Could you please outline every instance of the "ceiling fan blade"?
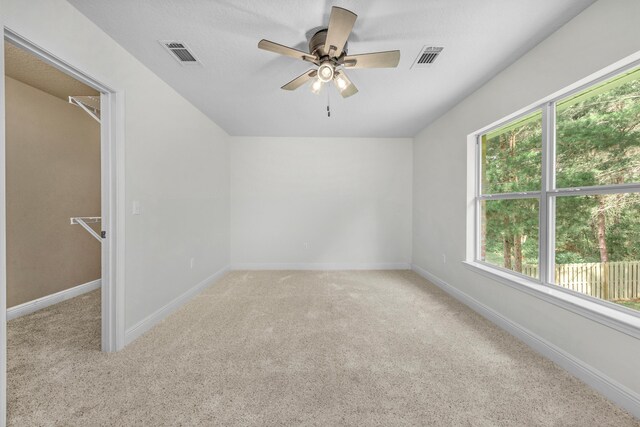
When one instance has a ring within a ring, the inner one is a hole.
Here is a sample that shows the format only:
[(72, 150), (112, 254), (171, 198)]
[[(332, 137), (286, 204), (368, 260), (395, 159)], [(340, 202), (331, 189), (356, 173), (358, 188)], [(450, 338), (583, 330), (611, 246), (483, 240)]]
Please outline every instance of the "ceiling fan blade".
[(265, 50), (276, 53), (282, 55), (314, 63), (318, 63), (318, 57), (302, 51), (279, 44), (268, 40), (262, 39), (258, 44), (258, 48)]
[(336, 75), (333, 80), (334, 84), (344, 99), (345, 98), (350, 97), (358, 92), (358, 90), (348, 77), (344, 71), (336, 72)]
[(338, 57), (342, 54), (343, 50), (357, 18), (357, 15), (350, 11), (339, 7), (332, 7), (324, 49), (325, 53), (332, 57)]
[(317, 75), (317, 70), (311, 69), (302, 74), (280, 88), (282, 89), (291, 91), (295, 90)]
[(344, 57), (344, 66), (348, 68), (396, 68), (400, 59), (400, 50), (395, 50), (393, 51), (380, 52), (354, 55), (349, 55)]

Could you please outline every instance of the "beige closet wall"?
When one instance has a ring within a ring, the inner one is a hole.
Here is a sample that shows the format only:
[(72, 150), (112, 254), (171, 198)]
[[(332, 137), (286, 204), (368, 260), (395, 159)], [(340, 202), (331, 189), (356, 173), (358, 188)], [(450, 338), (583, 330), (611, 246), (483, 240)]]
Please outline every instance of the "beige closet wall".
[(7, 271), (7, 306), (10, 307), (48, 295), (100, 278), (100, 243), (78, 225), (70, 225), (69, 218), (73, 216), (100, 216), (100, 125), (79, 108), (71, 105), (61, 99), (5, 76), (6, 109)]

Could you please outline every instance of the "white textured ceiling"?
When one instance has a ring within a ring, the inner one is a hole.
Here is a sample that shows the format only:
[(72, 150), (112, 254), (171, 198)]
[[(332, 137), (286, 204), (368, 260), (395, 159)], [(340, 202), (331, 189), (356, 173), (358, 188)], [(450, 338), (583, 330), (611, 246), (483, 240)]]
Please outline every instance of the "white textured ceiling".
[(26, 84), (41, 90), (66, 101), (67, 101), (69, 96), (90, 95), (98, 95), (98, 92), (52, 66), (42, 61), (35, 56), (17, 47), (10, 43), (4, 42), (5, 68), (5, 75)]
[[(592, 3), (595, 0), (398, 0), (394, 1), (276, 0), (268, 1), (246, 0), (70, 0), (70, 2), (148, 67), (232, 135), (291, 136), (408, 137), (412, 136)], [(329, 94), (332, 113), (329, 119), (326, 114), (327, 92), (314, 96), (306, 86), (294, 92), (282, 91), (280, 87), (309, 68), (309, 64), (258, 49), (257, 42), (264, 38), (306, 51), (308, 30), (327, 25), (332, 4), (352, 10), (358, 17), (349, 45), (349, 54), (398, 49), (402, 51), (398, 69), (354, 69), (348, 74), (361, 92), (343, 100), (332, 87)], [(186, 42), (204, 65), (200, 66), (180, 66), (157, 41), (176, 40)], [(432, 66), (421, 69), (409, 69), (424, 45), (444, 46), (444, 51)]]

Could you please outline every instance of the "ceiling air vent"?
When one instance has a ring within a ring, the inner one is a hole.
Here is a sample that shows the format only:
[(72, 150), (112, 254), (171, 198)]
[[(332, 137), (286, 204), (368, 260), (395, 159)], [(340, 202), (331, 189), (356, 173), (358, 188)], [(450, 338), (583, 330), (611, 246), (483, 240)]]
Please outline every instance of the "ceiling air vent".
[(433, 63), (442, 51), (443, 47), (424, 46), (421, 50), (413, 64), (411, 68), (422, 68), (427, 66)]
[(159, 41), (172, 55), (178, 62), (184, 65), (194, 64), (198, 64), (199, 62), (193, 53), (191, 52), (186, 44), (182, 42), (172, 41)]

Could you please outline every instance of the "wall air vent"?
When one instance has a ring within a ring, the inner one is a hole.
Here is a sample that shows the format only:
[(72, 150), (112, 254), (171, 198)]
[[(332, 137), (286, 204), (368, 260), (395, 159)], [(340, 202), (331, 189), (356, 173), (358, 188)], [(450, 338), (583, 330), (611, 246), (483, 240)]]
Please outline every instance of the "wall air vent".
[(424, 46), (421, 50), (413, 64), (411, 68), (423, 68), (428, 66), (433, 63), (442, 51), (443, 47)]
[(176, 59), (180, 64), (185, 65), (199, 64), (200, 62), (198, 60), (185, 43), (176, 41), (159, 41), (170, 53), (174, 59)]

